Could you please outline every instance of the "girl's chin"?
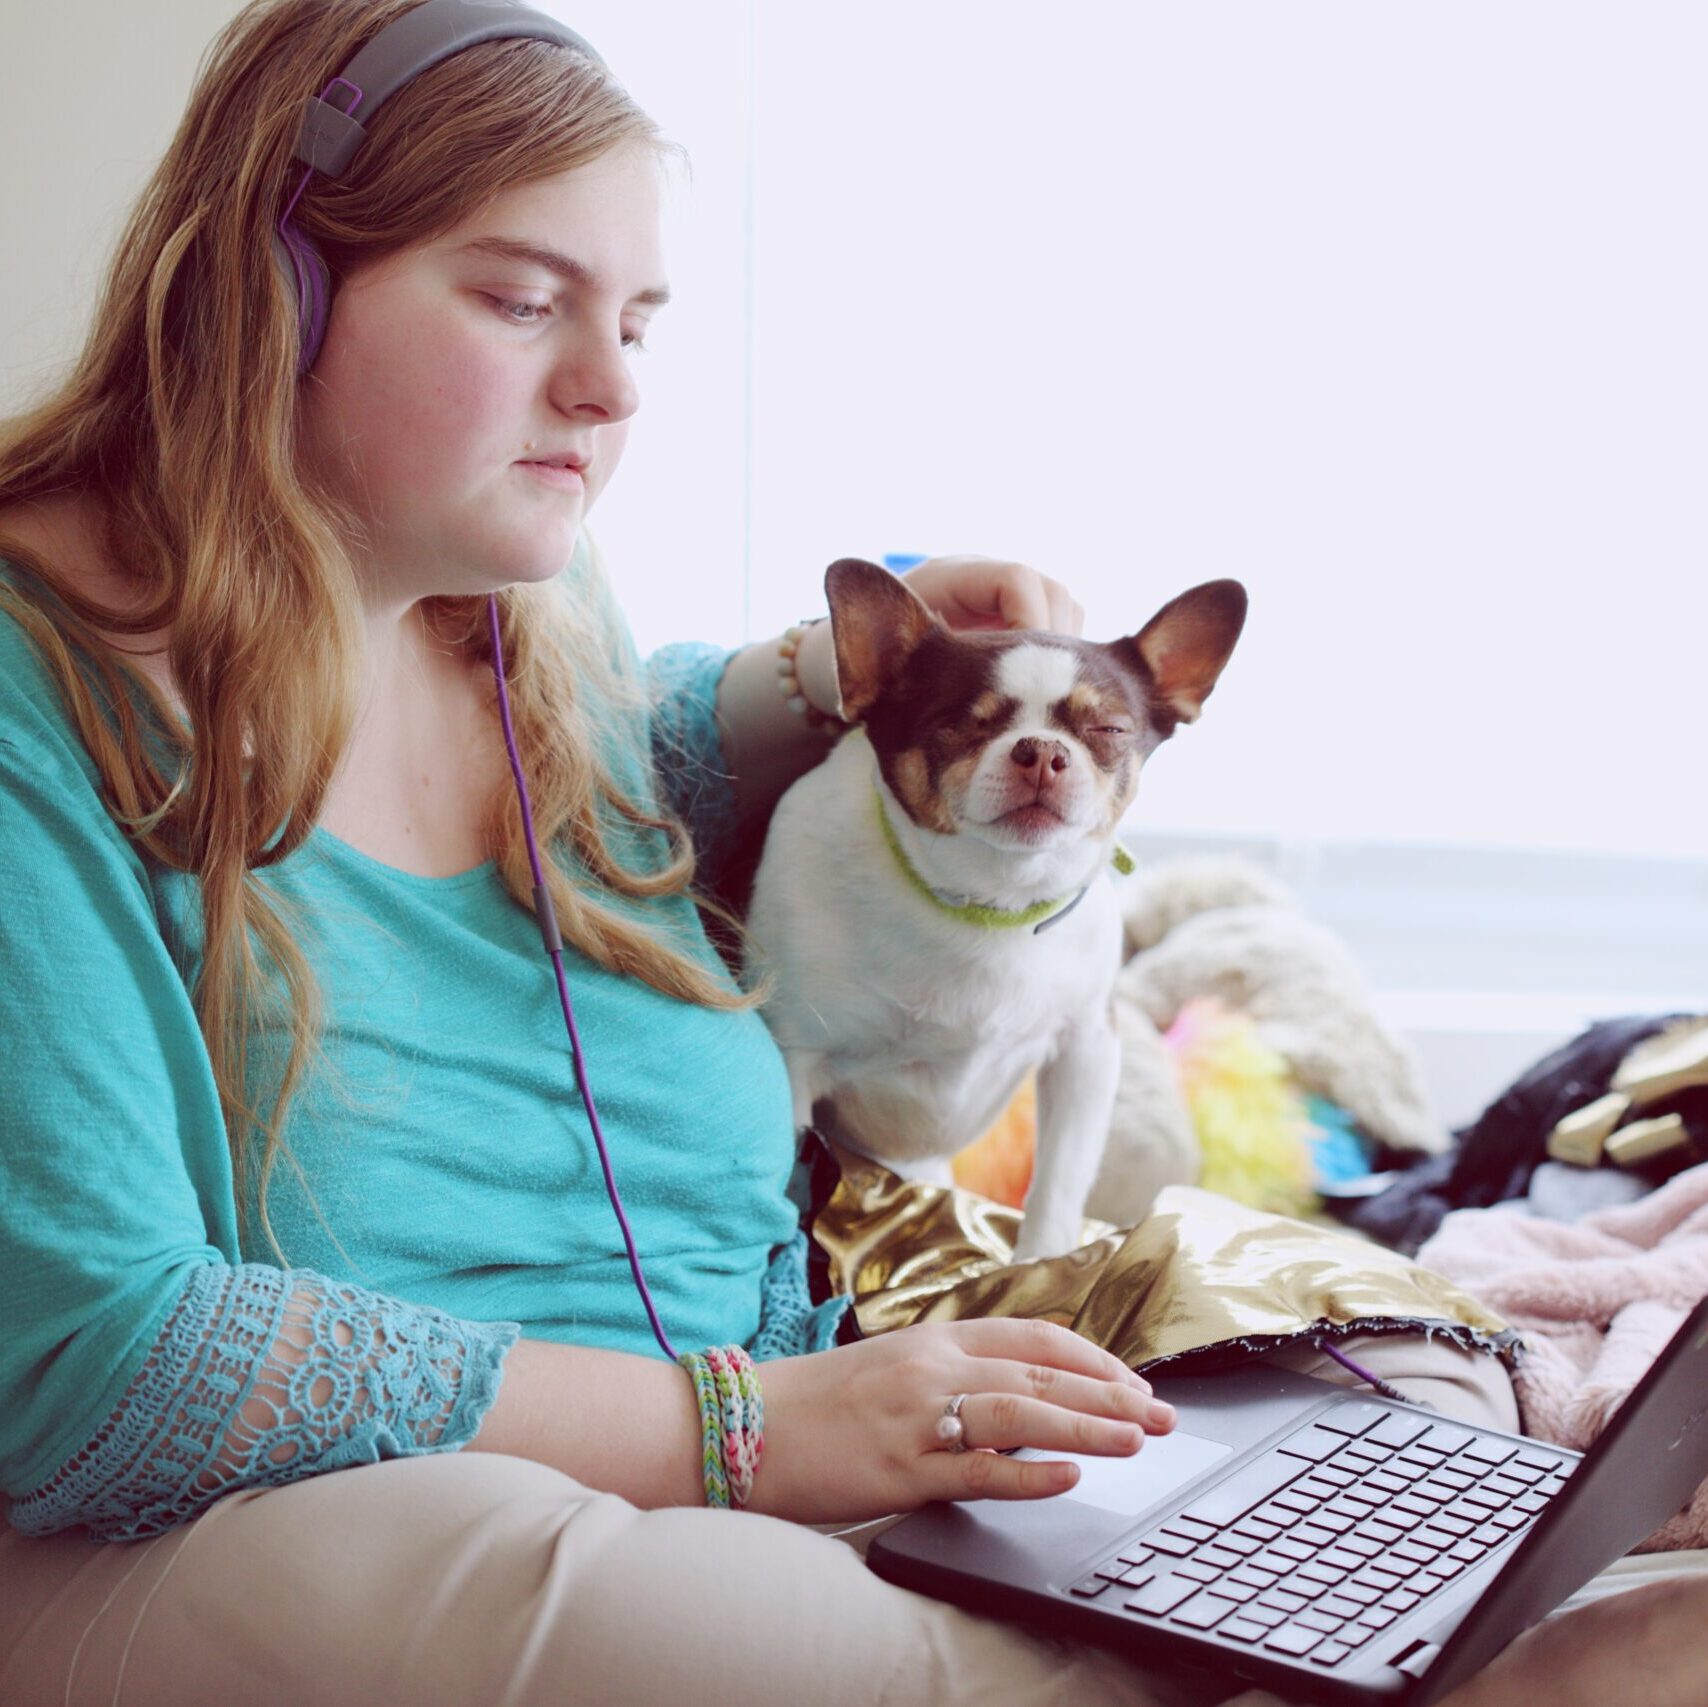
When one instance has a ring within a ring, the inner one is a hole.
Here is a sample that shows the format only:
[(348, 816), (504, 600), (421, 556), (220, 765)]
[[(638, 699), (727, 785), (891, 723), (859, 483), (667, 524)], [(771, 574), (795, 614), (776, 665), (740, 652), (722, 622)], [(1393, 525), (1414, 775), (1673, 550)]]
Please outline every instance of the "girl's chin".
[(502, 584), (536, 584), (552, 580), (568, 567), (575, 553), (579, 534), (579, 526), (545, 529), (532, 533), (512, 551), (494, 550), (484, 555), (495, 578), (502, 577)]
[(562, 559), (548, 562), (536, 559), (524, 565), (514, 565), (506, 576), (504, 585), (537, 585), (549, 582), (560, 576), (569, 568), (573, 553), (573, 543), (565, 549)]

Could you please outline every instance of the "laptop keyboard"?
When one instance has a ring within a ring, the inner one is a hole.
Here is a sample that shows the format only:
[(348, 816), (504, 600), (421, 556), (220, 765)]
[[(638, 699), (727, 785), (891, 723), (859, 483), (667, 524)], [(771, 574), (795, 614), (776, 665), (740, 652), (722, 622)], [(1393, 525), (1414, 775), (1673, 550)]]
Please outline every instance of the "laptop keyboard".
[(1338, 1405), (1152, 1528), (1069, 1589), (1072, 1596), (1185, 1630), (1210, 1632), (1234, 1642), (1331, 1668), (1531, 1524), (1563, 1485), (1573, 1463), (1548, 1452), (1370, 1402)]

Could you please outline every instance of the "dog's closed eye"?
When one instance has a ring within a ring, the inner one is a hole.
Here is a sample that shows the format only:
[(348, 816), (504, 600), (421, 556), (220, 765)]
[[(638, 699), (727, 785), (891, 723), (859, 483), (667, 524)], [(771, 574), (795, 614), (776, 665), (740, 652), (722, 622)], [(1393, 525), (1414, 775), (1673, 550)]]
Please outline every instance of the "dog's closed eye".
[(1017, 707), (1017, 702), (1011, 697), (985, 692), (956, 718), (956, 725), (970, 734), (987, 736), (997, 732), (1010, 722)]

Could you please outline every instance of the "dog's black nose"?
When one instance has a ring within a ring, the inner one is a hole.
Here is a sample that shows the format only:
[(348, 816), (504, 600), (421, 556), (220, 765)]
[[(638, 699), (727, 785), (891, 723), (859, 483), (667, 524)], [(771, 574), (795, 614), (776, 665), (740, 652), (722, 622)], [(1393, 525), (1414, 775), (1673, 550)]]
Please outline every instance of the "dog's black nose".
[(1046, 760), (1051, 771), (1058, 774), (1067, 768), (1070, 762), (1069, 752), (1064, 743), (1054, 740), (1041, 741), (1030, 736), (1017, 741), (1011, 752), (1011, 760), (1024, 771), (1040, 772)]

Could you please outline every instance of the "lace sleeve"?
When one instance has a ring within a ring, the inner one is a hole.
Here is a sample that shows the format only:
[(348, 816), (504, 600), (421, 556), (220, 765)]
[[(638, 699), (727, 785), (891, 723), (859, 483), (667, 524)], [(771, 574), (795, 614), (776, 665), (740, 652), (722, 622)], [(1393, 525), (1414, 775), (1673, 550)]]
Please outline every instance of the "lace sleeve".
[(699, 859), (703, 883), (712, 888), (733, 847), (737, 822), (734, 787), (715, 714), (716, 689), (733, 652), (706, 643), (686, 642), (666, 646), (648, 656), (646, 668), (652, 705), (651, 737), (654, 764), (666, 805), (687, 824)]
[(747, 1348), (756, 1362), (819, 1352), (834, 1347), (842, 1320), (853, 1304), (850, 1295), (835, 1295), (816, 1305), (812, 1305), (807, 1270), (808, 1234), (799, 1228), (791, 1239), (775, 1247), (762, 1284), (760, 1327)]
[(314, 1274), (257, 1265), (204, 1264), (193, 1269), (157, 1339), (120, 1402), (94, 1437), (42, 1484), (14, 1501), (8, 1520), (21, 1533), (40, 1535), (84, 1523), (95, 1540), (128, 1540), (158, 1534), (199, 1514), (214, 1501), (242, 1486), (266, 1487), (380, 1459), (453, 1450), (470, 1441), (497, 1392), (503, 1355), (520, 1333), (514, 1323), (475, 1324)]

